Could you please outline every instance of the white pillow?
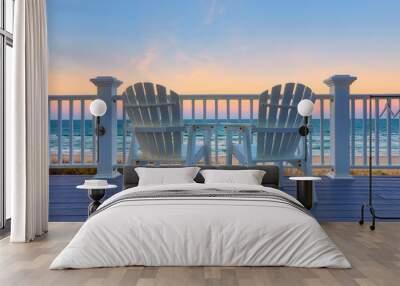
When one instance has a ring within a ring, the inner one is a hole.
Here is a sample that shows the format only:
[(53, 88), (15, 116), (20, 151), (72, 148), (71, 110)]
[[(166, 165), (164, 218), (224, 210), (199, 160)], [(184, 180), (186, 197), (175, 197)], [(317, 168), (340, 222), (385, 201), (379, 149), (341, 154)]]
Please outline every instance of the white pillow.
[(172, 184), (177, 184), (194, 183), (194, 179), (201, 168), (197, 167), (193, 167), (171, 168), (156, 168), (136, 167), (135, 170), (139, 177), (138, 186), (159, 185)]
[(205, 180), (205, 184), (214, 183), (229, 183), (240, 184), (257, 185), (261, 185), (264, 174), (265, 176), (265, 171), (259, 170), (217, 170), (208, 169), (200, 171)]

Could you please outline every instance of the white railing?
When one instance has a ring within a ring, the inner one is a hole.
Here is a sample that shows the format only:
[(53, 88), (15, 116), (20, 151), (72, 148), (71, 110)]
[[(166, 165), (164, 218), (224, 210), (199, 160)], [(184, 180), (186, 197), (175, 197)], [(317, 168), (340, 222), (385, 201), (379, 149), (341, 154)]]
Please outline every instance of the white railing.
[[(364, 168), (368, 166), (368, 114), (369, 94), (356, 94), (350, 95), (337, 89), (327, 94), (317, 94), (313, 120), (313, 134), (311, 142), (313, 161), (313, 167), (329, 167), (335, 169), (335, 163), (340, 160), (334, 156), (342, 156), (347, 153), (349, 160), (348, 168)], [(49, 96), (50, 138), (50, 164), (51, 168), (80, 167), (96, 167), (95, 157), (96, 149), (94, 130), (95, 123), (89, 112), (88, 106), (92, 100), (99, 96), (93, 95), (73, 95), (69, 96)], [(238, 122), (255, 123), (257, 119), (258, 103), (258, 94), (232, 94), (216, 95), (208, 94), (206, 95), (181, 95), (183, 110), (183, 115), (185, 122), (207, 121), (216, 125), (211, 144), (212, 148), (212, 163), (217, 164), (225, 164), (226, 147), (226, 139), (223, 127), (225, 123)], [(373, 98), (373, 143), (374, 167), (385, 168), (400, 168), (400, 116), (398, 110), (400, 106), (400, 94), (383, 94), (378, 98)], [(132, 140), (129, 126), (130, 122), (124, 109), (122, 97), (111, 94), (117, 111), (117, 119), (114, 125), (117, 130), (115, 144), (110, 152), (116, 152), (115, 162), (104, 162), (114, 167), (124, 165)], [(338, 111), (335, 101), (341, 96), (346, 96), (349, 110), (349, 120), (338, 128), (333, 125), (338, 123), (343, 109)], [(391, 105), (393, 114), (384, 109), (386, 104)], [(234, 143), (240, 142), (241, 138), (237, 134), (234, 138)], [(343, 131), (348, 128), (348, 138), (343, 138)], [(346, 153), (342, 151), (344, 145)], [(345, 146), (347, 141), (349, 149)]]
[(372, 135), (372, 153), (373, 165), (377, 168), (400, 168), (400, 94), (353, 94), (350, 98), (350, 105), (351, 133), (350, 138), (351, 150), (350, 148), (351, 166), (354, 168), (364, 168), (368, 166), (369, 150), (369, 108), (371, 99), (372, 111), (371, 127)]
[[(93, 131), (95, 128), (95, 122), (87, 108), (91, 101), (98, 97), (94, 95), (68, 95), (66, 96), (49, 96), (49, 153), (50, 167), (94, 167), (97, 165), (95, 161), (96, 148), (95, 141), (95, 134)], [(92, 123), (89, 129), (86, 123), (89, 119)], [(74, 146), (79, 145), (79, 154), (76, 154), (77, 150)], [(79, 130), (79, 135), (74, 131), (77, 129)], [(79, 128), (76, 128), (76, 121), (79, 125)], [(86, 144), (89, 140), (90, 144)], [(79, 117), (76, 117), (77, 112)]]
[[(95, 135), (93, 131), (95, 127), (95, 122), (88, 109), (90, 102), (98, 96), (92, 95), (51, 96), (49, 97), (50, 131), (50, 166), (54, 168), (65, 167), (96, 167), (95, 157), (96, 153)], [(200, 120), (215, 124), (216, 128), (212, 137), (212, 151), (213, 163), (221, 164), (225, 162), (226, 148), (226, 135), (223, 130), (224, 123), (241, 122), (255, 125), (258, 115), (258, 95), (251, 94), (241, 95), (231, 94), (227, 95), (182, 95), (183, 116), (186, 123), (194, 123)], [(123, 101), (120, 96), (116, 96), (114, 101), (117, 106), (118, 113), (117, 127), (118, 131), (117, 146), (117, 159), (114, 165), (119, 166), (125, 162), (131, 145), (130, 121), (123, 107)], [(322, 107), (320, 114), (319, 129), (313, 137), (321, 143), (320, 148), (313, 148), (314, 161), (316, 166), (328, 166), (329, 159), (326, 155), (324, 142), (329, 134), (322, 132), (326, 125), (324, 108)], [(322, 102), (329, 103), (329, 95), (317, 95), (317, 106), (323, 106)], [(236, 134), (233, 139), (235, 143), (239, 143), (242, 139)]]

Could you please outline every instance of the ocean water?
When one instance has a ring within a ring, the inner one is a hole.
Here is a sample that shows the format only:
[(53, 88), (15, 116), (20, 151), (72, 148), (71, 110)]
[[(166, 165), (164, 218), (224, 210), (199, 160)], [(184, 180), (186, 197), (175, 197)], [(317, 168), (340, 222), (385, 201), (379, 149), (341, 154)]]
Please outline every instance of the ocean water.
[[(74, 120), (72, 131), (70, 129), (69, 120), (62, 120), (61, 142), (63, 155), (69, 155), (70, 134), (73, 134), (72, 140), (73, 154), (75, 156), (80, 154), (81, 146), (81, 129), (80, 120)], [(324, 119), (323, 130), (320, 129), (320, 119), (312, 119), (312, 138), (313, 155), (320, 155), (321, 151), (321, 139), (320, 134), (323, 133), (324, 150), (324, 154), (329, 156), (330, 151), (330, 134), (329, 119)], [(362, 156), (364, 147), (363, 136), (364, 131), (362, 125), (362, 119), (356, 119), (354, 132), (355, 152), (355, 156)], [(400, 155), (400, 146), (399, 119), (393, 119), (392, 123), (391, 138), (392, 136), (391, 144), (392, 154), (396, 156)], [(387, 148), (388, 144), (387, 135), (387, 120), (382, 118), (379, 122), (379, 151), (381, 155), (387, 154)], [(93, 129), (92, 120), (85, 120), (84, 150), (88, 157), (93, 151)], [(58, 151), (58, 127), (57, 120), (50, 120), (50, 153), (55, 156)], [(223, 155), (226, 149), (226, 134), (223, 127), (219, 126), (217, 134), (218, 154)], [(122, 156), (123, 150), (123, 120), (117, 120), (117, 156)], [(131, 138), (129, 128), (127, 128), (126, 147), (128, 152)], [(212, 139), (212, 155), (215, 155), (215, 133)], [(237, 134), (234, 134), (234, 142), (238, 142), (239, 138)], [(373, 131), (373, 140), (375, 140), (375, 136)], [(196, 120), (197, 123), (203, 120)], [(247, 123), (244, 119), (242, 123)], [(237, 120), (234, 122), (241, 122)], [(369, 127), (367, 126), (367, 133)]]

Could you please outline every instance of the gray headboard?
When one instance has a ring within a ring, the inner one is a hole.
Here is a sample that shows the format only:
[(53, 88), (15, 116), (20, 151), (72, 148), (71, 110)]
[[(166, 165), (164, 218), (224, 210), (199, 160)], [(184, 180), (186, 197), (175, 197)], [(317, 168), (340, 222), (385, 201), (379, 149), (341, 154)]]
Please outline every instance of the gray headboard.
[[(243, 166), (198, 166), (202, 169), (208, 169), (231, 170), (242, 170), (251, 169), (264, 170), (266, 173), (263, 178), (262, 183), (263, 186), (271, 187), (279, 189), (279, 168), (276, 166), (265, 165), (263, 166), (253, 166), (249, 167)], [(124, 189), (125, 189), (137, 186), (139, 181), (139, 177), (135, 171), (136, 166), (125, 166), (123, 170)], [(194, 180), (198, 183), (204, 183), (204, 179), (200, 173), (199, 173)], [(175, 168), (180, 166), (161, 166), (161, 168), (175, 167)], [(152, 165), (147, 167), (152, 168)]]

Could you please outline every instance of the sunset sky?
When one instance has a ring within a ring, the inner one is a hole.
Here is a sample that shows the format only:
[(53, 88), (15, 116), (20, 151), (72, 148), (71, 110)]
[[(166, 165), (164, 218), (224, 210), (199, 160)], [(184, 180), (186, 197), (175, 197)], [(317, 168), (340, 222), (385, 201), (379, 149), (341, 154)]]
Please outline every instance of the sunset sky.
[(161, 83), (181, 93), (259, 93), (277, 83), (292, 81), (305, 83), (318, 93), (327, 93), (327, 87), (321, 82), (332, 74), (352, 74), (359, 78), (352, 87), (353, 92), (400, 92), (400, 4), (399, 0), (342, 0), (332, 1), (310, 0), (285, 0), (281, 1), (263, 0), (148, 0), (51, 0), (47, 2), (50, 58), (49, 94), (95, 94), (95, 89), (88, 79), (101, 75), (112, 75), (123, 81), (121, 92), (126, 85), (139, 81), (149, 81)]
[(101, 75), (112, 75), (125, 82), (120, 91), (127, 85), (139, 81), (149, 81), (161, 83), (180, 93), (259, 93), (277, 83), (292, 81), (305, 83), (317, 92), (326, 93), (328, 88), (321, 82), (332, 74), (351, 74), (359, 77), (353, 86), (353, 92), (400, 92), (400, 4), (399, 0), (340, 0), (334, 1), (306, 0), (191, 0), (187, 1), (175, 0), (112, 0), (51, 0), (47, 2), (50, 58), (49, 94), (95, 94), (95, 89), (88, 79)]

